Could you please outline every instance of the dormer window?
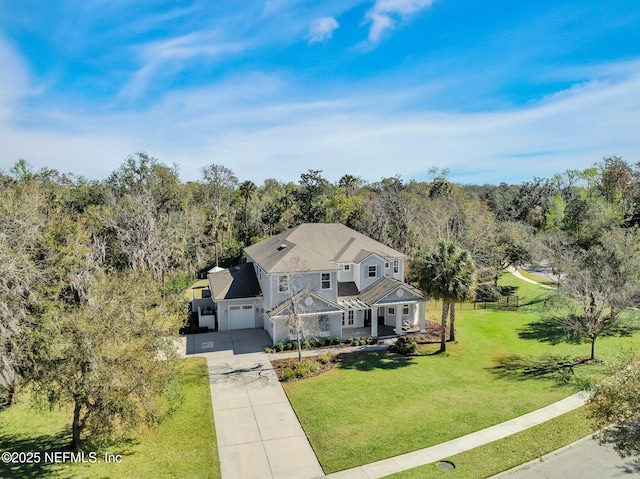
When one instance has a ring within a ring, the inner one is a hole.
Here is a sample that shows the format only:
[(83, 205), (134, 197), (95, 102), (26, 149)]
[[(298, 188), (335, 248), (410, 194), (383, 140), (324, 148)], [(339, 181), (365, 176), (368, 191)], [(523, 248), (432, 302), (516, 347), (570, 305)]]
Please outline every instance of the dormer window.
[(331, 289), (330, 273), (322, 273), (321, 276), (321, 288), (324, 289)]
[(350, 266), (349, 264), (345, 264), (343, 267), (344, 271), (348, 271), (350, 270)]
[(377, 266), (373, 265), (368, 267), (368, 277), (377, 277)]
[(393, 272), (395, 273), (399, 273), (399, 259), (398, 261), (397, 259), (393, 261)]

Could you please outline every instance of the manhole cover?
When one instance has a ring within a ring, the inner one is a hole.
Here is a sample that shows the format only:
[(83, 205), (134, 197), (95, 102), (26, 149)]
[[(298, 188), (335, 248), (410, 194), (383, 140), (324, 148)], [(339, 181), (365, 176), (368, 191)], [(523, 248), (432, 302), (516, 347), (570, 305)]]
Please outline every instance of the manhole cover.
[(455, 465), (452, 463), (448, 461), (442, 461), (437, 463), (437, 466), (440, 470), (445, 471), (451, 471), (455, 469)]
[(214, 347), (214, 342), (202, 342), (201, 345), (201, 349), (213, 349)]

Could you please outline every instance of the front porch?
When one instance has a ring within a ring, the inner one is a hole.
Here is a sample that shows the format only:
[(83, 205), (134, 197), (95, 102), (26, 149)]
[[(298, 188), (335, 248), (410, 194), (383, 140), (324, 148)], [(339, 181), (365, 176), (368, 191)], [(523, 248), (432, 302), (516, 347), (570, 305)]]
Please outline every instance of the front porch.
[[(366, 327), (356, 328), (344, 328), (342, 336), (343, 339), (358, 338), (364, 338), (373, 337), (371, 325)], [(377, 336), (375, 337), (382, 338), (393, 337), (398, 336), (394, 327), (382, 324), (378, 326)], [(419, 333), (420, 329), (419, 325), (415, 325), (407, 328), (403, 327), (402, 330), (402, 334)]]

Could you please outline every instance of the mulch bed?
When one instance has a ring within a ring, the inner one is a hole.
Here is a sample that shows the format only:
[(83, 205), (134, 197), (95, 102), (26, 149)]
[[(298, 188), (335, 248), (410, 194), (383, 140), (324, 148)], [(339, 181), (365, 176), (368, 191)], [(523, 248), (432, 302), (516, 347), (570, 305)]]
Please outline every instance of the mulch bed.
[[(308, 357), (303, 357), (301, 361), (313, 363), (317, 365), (316, 371), (309, 373), (303, 378), (292, 378), (287, 380), (287, 382), (299, 380), (317, 376), (332, 369), (336, 363), (336, 359), (333, 355), (330, 362), (323, 364), (317, 356), (310, 356)], [(294, 370), (294, 365), (298, 362), (298, 358), (287, 358), (283, 359), (277, 359), (270, 361), (280, 381), (282, 381), (283, 374), (288, 370)]]

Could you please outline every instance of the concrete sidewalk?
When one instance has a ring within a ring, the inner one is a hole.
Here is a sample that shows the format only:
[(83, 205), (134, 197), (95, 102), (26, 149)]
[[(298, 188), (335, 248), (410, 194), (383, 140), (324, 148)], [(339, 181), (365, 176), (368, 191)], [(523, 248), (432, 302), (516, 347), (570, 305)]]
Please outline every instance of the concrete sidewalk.
[(588, 397), (587, 392), (580, 392), (562, 400), (540, 409), (497, 425), (457, 438), (447, 442), (405, 454), (347, 470), (327, 475), (327, 479), (376, 479), (409, 469), (438, 461), (491, 442), (507, 437), (582, 406)]
[(189, 336), (186, 343), (187, 354), (195, 354), (207, 358), (211, 388), (211, 392), (221, 469), (222, 479), (312, 479), (325, 477), (321, 467), (263, 349), (272, 342), (264, 330), (240, 330), (238, 331), (209, 333)]

